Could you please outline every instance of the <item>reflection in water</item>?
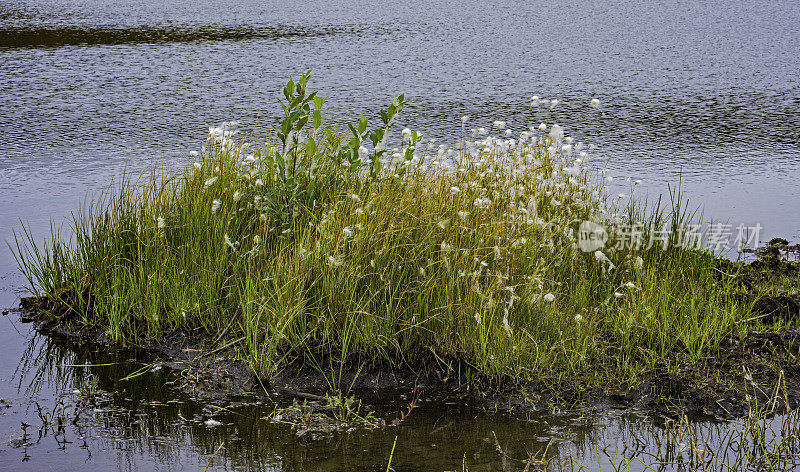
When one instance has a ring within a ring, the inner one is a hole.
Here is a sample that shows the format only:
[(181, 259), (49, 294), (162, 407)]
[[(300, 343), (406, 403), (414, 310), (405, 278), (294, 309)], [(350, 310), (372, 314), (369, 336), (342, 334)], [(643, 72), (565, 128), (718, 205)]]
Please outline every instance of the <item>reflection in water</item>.
[[(465, 405), (421, 404), (401, 427), (372, 430), (338, 431), (298, 436), (290, 425), (266, 420), (277, 404), (270, 401), (258, 402), (245, 398), (232, 398), (223, 402), (209, 402), (173, 388), (179, 373), (162, 368), (128, 381), (119, 380), (153, 361), (145, 353), (114, 350), (35, 335), (28, 341), (14, 374), (16, 386), (32, 401), (27, 407), (32, 413), (26, 446), (20, 443), (16, 449), (40, 466), (53, 465), (64, 459), (48, 457), (44, 442), (57, 436), (59, 446), (70, 458), (85, 460), (94, 467), (137, 470), (148, 469), (151, 461), (174, 466), (187, 459), (202, 467), (210, 460), (217, 467), (239, 470), (377, 470), (384, 467), (395, 435), (399, 439), (393, 462), (399, 470), (447, 470), (459, 464), (465, 452), (472, 470), (521, 470), (530, 454), (547, 450), (550, 456), (592, 449), (594, 445), (636, 429), (641, 436), (650, 423), (634, 416), (614, 414), (603, 419), (611, 426), (593, 427), (590, 416), (533, 414), (525, 418), (486, 413)], [(404, 408), (403, 398), (366, 397), (379, 414), (390, 415)], [(36, 414), (37, 402), (47, 416), (59, 406), (63, 426), (47, 428)], [(205, 423), (210, 417), (222, 423), (219, 427), (210, 427)], [(495, 439), (504, 452), (498, 455)], [(9, 460), (7, 453), (0, 461)]]
[(327, 26), (319, 27), (297, 26), (243, 26), (209, 25), (205, 26), (173, 26), (103, 27), (99, 26), (87, 27), (68, 26), (23, 28), (17, 27), (0, 28), (0, 48), (51, 47), (78, 45), (120, 45), (124, 44), (212, 41), (262, 40), (317, 37), (341, 34), (362, 35), (369, 34), (376, 29), (366, 26)]
[[(711, 445), (728, 444), (736, 437), (727, 423), (668, 423), (635, 414), (615, 411), (574, 413), (538, 412), (521, 415), (493, 413), (465, 404), (422, 403), (401, 426), (374, 430), (351, 429), (298, 435), (293, 427), (270, 418), (275, 406), (289, 404), (287, 398), (258, 399), (238, 397), (212, 401), (174, 388), (180, 373), (157, 367), (145, 375), (128, 380), (120, 380), (154, 361), (149, 354), (135, 351), (121, 351), (35, 335), (26, 344), (14, 375), (15, 383), (29, 401), (26, 427), (15, 426), (8, 450), (0, 454), (0, 465), (24, 460), (41, 469), (152, 470), (169, 469), (208, 470), (273, 471), (321, 471), (384, 470), (396, 436), (397, 444), (392, 461), (394, 470), (459, 470), (463, 460), (472, 471), (525, 471), (527, 463), (547, 458), (553, 464), (568, 464), (571, 469), (602, 466), (604, 471), (631, 461), (630, 470), (644, 470), (644, 465), (659, 460), (673, 463), (662, 470), (694, 470), (701, 459), (711, 464)], [(368, 391), (360, 394), (381, 416), (392, 416), (408, 403), (402, 396), (378, 397)], [(209, 427), (209, 418), (222, 424)], [(54, 448), (60, 451), (59, 455), (47, 454)], [(732, 459), (738, 453), (727, 452)]]

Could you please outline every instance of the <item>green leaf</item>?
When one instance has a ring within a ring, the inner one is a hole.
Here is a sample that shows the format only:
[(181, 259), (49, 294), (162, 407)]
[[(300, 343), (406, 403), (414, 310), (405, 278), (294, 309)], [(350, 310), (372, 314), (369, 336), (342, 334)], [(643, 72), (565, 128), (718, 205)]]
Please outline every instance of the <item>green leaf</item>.
[(306, 152), (307, 156), (312, 157), (316, 154), (317, 146), (317, 145), (313, 136), (308, 136), (308, 138), (306, 142)]
[(295, 108), (296, 106), (302, 102), (302, 96), (298, 95), (292, 99), (289, 106), (291, 107), (289, 108)]
[(292, 120), (293, 122), (292, 115), (288, 116), (282, 121), (281, 126), (281, 131), (282, 131), (284, 135), (288, 135), (292, 128)]
[(302, 115), (298, 120), (295, 126), (295, 129), (299, 131), (300, 130), (301, 130), (308, 120), (308, 115)]
[(284, 88), (284, 94), (287, 100), (291, 102), (293, 94), (295, 89), (295, 85), (294, 81), (290, 78), (289, 82), (287, 84)]
[(361, 118), (359, 124), (358, 130), (360, 135), (361, 135), (366, 131), (367, 127), (367, 118), (363, 115), (365, 114), (361, 113)]
[(370, 139), (372, 142), (373, 146), (377, 146), (378, 143), (383, 139), (385, 131), (381, 128), (377, 128), (379, 129), (376, 129), (370, 133)]
[(311, 70), (308, 70), (303, 74), (299, 80), (299, 85), (303, 88), (305, 88), (308, 81), (311, 75)]
[(318, 108), (317, 110), (314, 110), (313, 115), (313, 126), (315, 130), (320, 128), (318, 127), (320, 127), (322, 123), (322, 118), (321, 113)]

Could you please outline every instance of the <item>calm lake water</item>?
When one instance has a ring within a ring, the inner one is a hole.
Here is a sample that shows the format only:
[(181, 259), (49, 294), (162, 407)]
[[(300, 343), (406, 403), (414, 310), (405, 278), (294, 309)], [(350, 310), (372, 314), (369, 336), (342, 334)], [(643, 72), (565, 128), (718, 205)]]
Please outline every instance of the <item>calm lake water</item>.
[[(0, 4), (0, 175), (0, 239), (8, 241), (22, 220), (38, 239), (72, 211), (128, 169), (139, 173), (157, 162), (184, 166), (190, 150), (200, 148), (208, 126), (235, 119), (246, 129), (274, 122), (280, 111), (275, 100), (287, 77), (313, 68), (313, 87), (330, 97), (334, 117), (346, 118), (387, 105), (397, 93), (405, 93), (409, 104), (397, 123), (455, 145), (462, 115), (471, 115), (470, 125), (488, 127), (494, 119), (506, 119), (517, 132), (529, 125), (528, 100), (532, 94), (561, 100), (550, 119), (563, 125), (581, 140), (594, 143), (618, 183), (628, 177), (644, 180), (639, 192), (655, 197), (681, 181), (685, 195), (716, 220), (763, 226), (762, 241), (777, 236), (800, 241), (800, 4), (796, 1), (713, 1), (501, 2), (314, 1), (191, 1), (5, 0)], [(51, 371), (32, 394), (25, 379), (38, 378), (23, 358), (51, 341), (38, 339), (23, 325), (4, 317), (0, 350), (0, 397), (14, 406), (0, 411), (0, 469), (200, 470), (223, 440), (227, 448), (212, 463), (221, 470), (239, 469), (300, 470), (377, 470), (385, 460), (396, 432), (343, 435), (304, 443), (278, 427), (251, 424), (208, 431), (192, 419), (207, 414), (189, 398), (167, 412), (141, 405), (173, 398), (162, 391), (123, 393), (106, 384), (107, 404), (84, 429), (71, 429), (70, 444), (63, 451), (49, 435), (26, 449), (31, 461), (23, 465), (22, 449), (5, 444), (20, 433), (20, 421), (37, 424), (34, 400), (51, 404), (74, 389), (75, 371)], [(482, 440), (493, 430), (531, 451), (555, 436), (566, 450), (578, 444), (573, 418), (550, 419), (547, 428), (504, 418), (474, 420), (470, 413), (438, 411), (408, 430), (402, 454), (420, 453), (421, 462), (405, 461), (405, 470), (460, 468), (461, 456), (495, 448)], [(0, 306), (11, 307), (24, 284), (7, 246), (0, 247)], [(632, 424), (647, 425), (610, 416), (605, 426), (590, 427), (590, 444)], [(73, 359), (68, 348), (55, 346), (45, 354), (60, 359)], [(493, 456), (483, 462), (485, 470), (513, 468)], [(602, 107), (581, 120), (591, 97), (601, 99)], [(127, 374), (97, 373), (110, 382)], [(241, 409), (253, 422), (259, 410)], [(545, 108), (539, 108), (534, 123), (544, 118)]]
[[(174, 385), (181, 373), (151, 365), (152, 358), (139, 353), (76, 345), (34, 334), (27, 325), (16, 324), (9, 315), (0, 319), (0, 336), (5, 352), (18, 358), (5, 358), (0, 384), (0, 470), (59, 471), (202, 471), (206, 470), (225, 471), (385, 471), (396, 436), (397, 446), (391, 463), (396, 471), (460, 471), (463, 459), (471, 471), (523, 470), (530, 454), (541, 454), (547, 449), (549, 458), (574, 456), (579, 463), (608, 467), (628, 453), (644, 450), (654, 436), (662, 442), (661, 455), (666, 452), (665, 430), (643, 414), (611, 411), (598, 415), (544, 411), (523, 416), (487, 412), (474, 406), (423, 399), (401, 426), (373, 430), (357, 429), (299, 435), (287, 424), (266, 419), (277, 405), (292, 404), (287, 398), (237, 398), (209, 401), (178, 390)], [(389, 421), (400, 416), (408, 406), (410, 392), (367, 398), (364, 404)], [(64, 406), (64, 427), (45, 427), (37, 412), (40, 406), (44, 416), (57, 417)], [(79, 388), (96, 378), (97, 386), (91, 402), (84, 404), (87, 397)], [(152, 372), (129, 380), (121, 379), (144, 367)], [(702, 427), (724, 431), (726, 426), (709, 424)], [(69, 367), (87, 364), (111, 364), (97, 367)], [(504, 452), (498, 454), (495, 437)], [(220, 422), (212, 427), (206, 423), (210, 420)], [(80, 412), (75, 422), (75, 404)]]

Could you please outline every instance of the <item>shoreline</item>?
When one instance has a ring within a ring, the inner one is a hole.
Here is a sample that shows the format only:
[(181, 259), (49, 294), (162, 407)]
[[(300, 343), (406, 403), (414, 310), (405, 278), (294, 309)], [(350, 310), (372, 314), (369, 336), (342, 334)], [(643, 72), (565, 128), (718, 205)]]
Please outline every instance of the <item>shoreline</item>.
[[(544, 408), (552, 405), (609, 404), (667, 412), (689, 410), (717, 417), (743, 415), (745, 403), (783, 396), (788, 407), (795, 401), (783, 381), (799, 392), (794, 369), (797, 320), (800, 307), (798, 264), (788, 259), (797, 248), (776, 237), (750, 265), (719, 258), (721, 248), (760, 243), (757, 234), (744, 238), (750, 227), (714, 224), (690, 208), (679, 187), (651, 206), (635, 193), (641, 181), (628, 179), (628, 193), (611, 194), (609, 170), (590, 153), (593, 147), (571, 137), (544, 112), (544, 121), (515, 134), (504, 121), (495, 121), (490, 129), (475, 128), (465, 140), (466, 115), (456, 148), (425, 141), (419, 132), (403, 128), (398, 148), (387, 145), (392, 121), (406, 104), (402, 94), (380, 113), (380, 121), (371, 131), (365, 115), (347, 133), (323, 122), (325, 99), (306, 88), (310, 71), (283, 87), (285, 117), (264, 144), (238, 139), (234, 122), (210, 129), (205, 143), (187, 168), (157, 172), (142, 180), (126, 176), (118, 187), (72, 216), (73, 239), (66, 241), (55, 227), (50, 242), (42, 246), (24, 226), (11, 248), (35, 298), (24, 299), (24, 308), (37, 310), (40, 330), (154, 349), (175, 359), (216, 358), (242, 389), (255, 390), (267, 381), (296, 393), (315, 389), (340, 399), (356, 388), (424, 386), (435, 392), (488, 399), (494, 408)], [(544, 102), (534, 95), (530, 102), (531, 115)], [(592, 98), (586, 112), (600, 108), (600, 101)]]
[[(530, 383), (513, 385), (511, 378), (500, 382), (484, 379), (475, 380), (476, 373), (455, 359), (444, 359), (431, 350), (431, 354), (395, 366), (350, 366), (340, 372), (340, 384), (350, 386), (338, 394), (355, 397), (410, 393), (419, 388), (425, 396), (443, 402), (461, 402), (476, 405), (486, 411), (506, 411), (512, 413), (549, 410), (574, 411), (632, 410), (667, 417), (683, 414), (706, 419), (731, 419), (747, 415), (753, 405), (769, 404), (776, 414), (797, 408), (800, 404), (800, 330), (787, 328), (750, 331), (743, 339), (732, 338), (724, 340), (714, 355), (708, 355), (698, 362), (682, 361), (677, 371), (673, 367), (663, 366), (649, 373), (640, 385), (630, 388), (615, 389), (608, 386), (580, 387), (581, 379), (568, 380), (559, 385)], [(307, 400), (324, 411), (326, 395), (337, 395), (330, 389), (332, 371), (322, 372), (308, 366), (289, 365), (271, 380), (257, 379), (242, 358), (242, 352), (234, 346), (208, 346), (209, 338), (192, 338), (185, 333), (174, 333), (160, 342), (142, 345), (116, 343), (98, 330), (88, 330), (73, 323), (55, 322), (35, 309), (40, 300), (25, 298), (17, 312), (23, 322), (33, 322), (41, 335), (118, 349), (144, 350), (153, 356), (156, 365), (189, 373), (179, 377), (195, 379), (179, 385), (181, 389), (202, 397), (216, 399), (236, 396), (293, 398)]]

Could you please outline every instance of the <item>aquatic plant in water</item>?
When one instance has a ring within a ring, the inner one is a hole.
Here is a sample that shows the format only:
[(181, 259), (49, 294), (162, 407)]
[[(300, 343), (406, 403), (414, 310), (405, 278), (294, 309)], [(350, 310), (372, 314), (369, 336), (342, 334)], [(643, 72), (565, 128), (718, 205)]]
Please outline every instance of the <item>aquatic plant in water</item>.
[[(726, 336), (744, 332), (749, 309), (729, 294), (736, 288), (710, 270), (711, 252), (669, 245), (640, 248), (623, 245), (614, 228), (640, 224), (646, 241), (652, 228), (670, 220), (675, 228), (690, 219), (677, 194), (672, 208), (647, 207), (633, 194), (625, 201), (610, 195), (608, 170), (592, 157), (592, 148), (550, 120), (558, 101), (531, 97), (532, 117), (543, 103), (545, 118), (516, 129), (505, 119), (488, 127), (465, 130), (469, 117), (462, 118), (461, 137), (453, 147), (435, 144), (409, 128), (393, 133), (391, 124), (406, 103), (402, 94), (379, 113), (379, 124), (371, 128), (365, 115), (343, 132), (325, 123), (325, 98), (308, 90), (309, 72), (285, 85), (281, 104), (284, 116), (263, 144), (240, 138), (234, 122), (212, 127), (193, 164), (146, 182), (129, 180), (74, 218), (75, 244), (71, 246), (55, 232), (49, 246), (42, 248), (30, 236), (17, 241), (16, 254), (33, 292), (49, 299), (52, 316), (101, 327), (112, 339), (148, 341), (180, 329), (200, 329), (214, 339), (219, 332), (244, 341), (244, 356), (259, 376), (270, 377), (298, 356), (343, 366), (378, 358), (398, 364), (429, 352), (463, 362), (487, 379), (581, 381), (586, 388), (598, 388), (606, 382), (635, 384), (657, 364), (674, 363), (677, 355), (696, 359)], [(578, 243), (578, 225), (589, 220), (610, 234), (602, 250), (583, 252)], [(600, 101), (592, 98), (586, 109), (598, 108)]]

